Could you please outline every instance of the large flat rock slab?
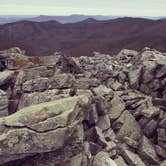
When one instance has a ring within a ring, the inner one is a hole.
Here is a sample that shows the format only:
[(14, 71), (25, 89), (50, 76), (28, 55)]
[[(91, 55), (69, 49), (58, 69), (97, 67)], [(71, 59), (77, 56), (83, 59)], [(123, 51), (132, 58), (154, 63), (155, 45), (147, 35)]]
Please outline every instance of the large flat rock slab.
[[(21, 110), (7, 117), (0, 118), (0, 158), (0, 164), (10, 161), (23, 158), (23, 157), (28, 156), (34, 155), (38, 153), (42, 153), (57, 150), (62, 148), (67, 140), (71, 138), (73, 134), (79, 130), (79, 132), (83, 130), (82, 125), (82, 121), (84, 117), (84, 113), (82, 105), (88, 105), (89, 101), (89, 97), (83, 96), (77, 96), (41, 104), (28, 107)], [(80, 142), (83, 141), (83, 132), (77, 137), (72, 139), (77, 139), (76, 142)]]

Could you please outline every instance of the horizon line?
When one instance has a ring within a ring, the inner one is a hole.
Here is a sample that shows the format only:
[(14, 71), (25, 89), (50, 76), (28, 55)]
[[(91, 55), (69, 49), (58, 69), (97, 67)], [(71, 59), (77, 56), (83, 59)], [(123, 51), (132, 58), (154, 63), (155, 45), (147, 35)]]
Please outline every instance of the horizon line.
[(0, 14), (0, 16), (72, 16), (76, 15), (80, 16), (78, 15), (83, 16), (101, 16), (112, 17), (110, 16), (115, 17), (155, 17), (153, 18), (162, 17), (166, 17), (166, 15), (165, 15), (153, 16), (155, 15), (148, 16), (144, 15), (146, 16), (138, 15), (112, 15), (98, 14), (64, 14), (66, 15), (60, 14), (62, 15), (58, 14), (56, 15), (42, 14)]

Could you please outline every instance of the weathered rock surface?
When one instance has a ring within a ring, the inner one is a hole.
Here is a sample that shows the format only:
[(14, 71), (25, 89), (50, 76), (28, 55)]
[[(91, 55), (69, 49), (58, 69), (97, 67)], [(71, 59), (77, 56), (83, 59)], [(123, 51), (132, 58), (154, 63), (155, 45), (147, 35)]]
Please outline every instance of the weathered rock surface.
[(13, 48), (0, 52), (0, 117), (0, 137), (0, 164), (4, 166), (11, 166), (15, 165), (22, 166), (96, 166), (100, 165), (121, 166), (131, 165), (136, 166), (164, 166), (166, 158), (166, 62), (166, 54), (162, 53), (150, 48), (146, 48), (139, 52), (125, 49), (120, 52), (117, 56), (113, 56), (102, 54), (95, 52), (93, 57), (88, 57), (85, 56), (72, 58), (57, 52), (50, 56), (44, 57), (29, 57), (24, 54), (26, 53), (18, 48)]
[(159, 163), (158, 158), (157, 156), (154, 148), (150, 141), (149, 141), (144, 135), (140, 141), (140, 146), (139, 151), (140, 155), (143, 159), (149, 163), (151, 163), (153, 165), (158, 165)]
[(125, 109), (125, 104), (120, 97), (116, 94), (114, 94), (114, 96), (111, 102), (111, 110), (109, 115), (110, 117), (110, 119), (115, 120), (120, 117), (120, 116)]
[(127, 150), (124, 150), (122, 154), (122, 155), (125, 159), (126, 161), (129, 165), (142, 166), (146, 166), (144, 162), (143, 162), (139, 156), (131, 151)]
[(8, 98), (6, 92), (5, 92), (1, 90), (0, 91), (0, 117), (8, 115)]
[(0, 86), (1, 86), (8, 83), (12, 78), (12, 77), (14, 73), (13, 71), (5, 70), (2, 72), (0, 72)]
[(22, 108), (32, 105), (39, 104), (45, 102), (53, 101), (54, 100), (59, 99), (58, 94), (59, 94), (59, 90), (58, 89), (55, 89), (51, 90), (47, 90), (43, 92), (26, 93), (25, 93), (21, 96), (18, 108), (20, 110)]
[(93, 166), (117, 166), (117, 164), (111, 159), (110, 159), (108, 154), (104, 152), (100, 152), (94, 157)]
[(76, 142), (81, 144), (83, 140), (83, 132), (80, 132), (83, 130), (81, 122), (83, 121), (84, 115), (83, 109), (80, 104), (84, 105), (84, 106), (88, 104), (89, 100), (86, 96), (78, 96), (46, 103), (43, 103), (39, 105), (36, 105), (25, 108), (14, 114), (5, 118), (0, 118), (0, 128), (1, 132), (0, 139), (0, 147), (1, 151), (0, 162), (2, 164), (8, 161), (19, 159), (28, 156), (34, 155), (38, 153), (48, 152), (57, 150), (62, 148), (65, 144), (68, 139), (75, 138), (71, 136), (76, 132), (79, 132), (78, 138)]

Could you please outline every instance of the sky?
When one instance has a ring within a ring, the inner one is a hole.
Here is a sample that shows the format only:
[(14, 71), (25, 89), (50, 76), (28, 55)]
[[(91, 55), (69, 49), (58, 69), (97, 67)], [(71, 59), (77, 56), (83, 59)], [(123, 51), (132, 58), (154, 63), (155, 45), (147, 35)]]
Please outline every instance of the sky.
[(166, 16), (166, 0), (0, 0), (0, 15), (64, 15), (77, 14), (98, 15), (106, 15), (127, 16)]

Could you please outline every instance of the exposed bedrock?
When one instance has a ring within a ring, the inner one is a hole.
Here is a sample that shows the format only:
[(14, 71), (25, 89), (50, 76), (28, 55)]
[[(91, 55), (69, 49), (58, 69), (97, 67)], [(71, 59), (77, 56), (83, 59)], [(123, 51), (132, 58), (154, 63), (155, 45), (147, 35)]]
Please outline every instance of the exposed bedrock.
[(166, 166), (166, 54), (149, 48), (145, 48), (140, 52), (124, 49), (117, 56), (106, 55), (95, 52), (93, 57), (82, 56), (74, 58), (56, 53), (50, 56), (42, 57), (29, 57), (24, 54), (26, 53), (18, 48), (0, 51), (0, 113), (0, 164), (4, 166), (95, 166)]

